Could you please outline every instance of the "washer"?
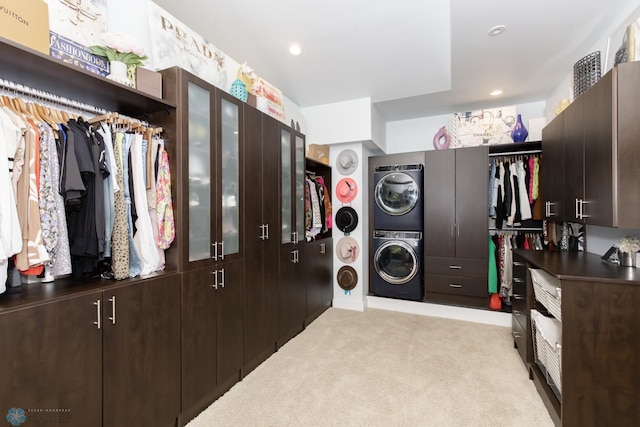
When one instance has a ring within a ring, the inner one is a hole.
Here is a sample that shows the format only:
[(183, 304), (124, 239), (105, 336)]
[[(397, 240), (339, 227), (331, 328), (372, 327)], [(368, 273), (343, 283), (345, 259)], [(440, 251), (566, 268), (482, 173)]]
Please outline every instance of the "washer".
[(373, 238), (373, 261), (374, 265), (373, 284), (373, 294), (379, 296), (421, 301), (424, 295), (422, 259), (423, 255), (423, 248), (422, 233), (413, 231), (387, 231), (375, 230)]
[(374, 189), (373, 197), (375, 201), (374, 208), (374, 230), (423, 231), (423, 186), (424, 166), (420, 164), (410, 164), (406, 165), (379, 166), (374, 169)]

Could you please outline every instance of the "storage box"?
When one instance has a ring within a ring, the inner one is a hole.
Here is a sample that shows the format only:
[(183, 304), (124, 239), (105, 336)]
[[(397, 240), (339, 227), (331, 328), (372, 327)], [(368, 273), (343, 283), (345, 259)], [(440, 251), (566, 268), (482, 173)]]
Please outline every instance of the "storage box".
[(540, 366), (547, 377), (547, 381), (558, 395), (561, 394), (562, 388), (561, 354), (562, 344), (562, 332), (561, 323), (556, 319), (544, 316), (536, 310), (531, 310), (531, 314), (532, 332), (535, 362)]
[(0, 36), (43, 53), (49, 56), (49, 25), (48, 6), (43, 0), (5, 0), (2, 5), (2, 11), (0, 14)]
[(140, 67), (136, 67), (136, 89), (143, 92), (158, 98), (162, 98), (162, 75), (157, 72)]
[(314, 144), (310, 144), (307, 148), (307, 157), (320, 162), (324, 164), (329, 165), (329, 146), (323, 145)]
[(561, 290), (560, 281), (555, 277), (543, 270), (530, 268), (531, 277), (534, 289), (535, 299), (541, 303), (556, 319), (561, 320)]

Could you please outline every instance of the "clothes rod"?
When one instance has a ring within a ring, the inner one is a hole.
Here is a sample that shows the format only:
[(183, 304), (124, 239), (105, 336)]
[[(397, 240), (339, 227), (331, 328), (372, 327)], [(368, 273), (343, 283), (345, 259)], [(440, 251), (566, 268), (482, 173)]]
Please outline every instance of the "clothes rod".
[(536, 150), (519, 151), (511, 152), (491, 153), (489, 153), (489, 157), (498, 157), (502, 156), (519, 155), (534, 154), (538, 154), (542, 153), (542, 150)]
[(73, 100), (41, 90), (32, 88), (27, 86), (0, 78), (0, 88), (4, 89), (10, 93), (25, 95), (31, 98), (35, 101), (40, 100), (48, 101), (56, 105), (70, 108), (71, 109), (96, 114), (105, 114), (109, 111)]
[(505, 228), (501, 229), (493, 227), (489, 229), (489, 231), (510, 232), (542, 232), (543, 228), (513, 228)]

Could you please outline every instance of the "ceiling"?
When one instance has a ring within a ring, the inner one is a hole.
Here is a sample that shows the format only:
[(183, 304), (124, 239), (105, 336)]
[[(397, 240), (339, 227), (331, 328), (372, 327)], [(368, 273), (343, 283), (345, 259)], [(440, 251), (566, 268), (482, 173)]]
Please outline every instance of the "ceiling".
[[(185, 0), (153, 0), (238, 63), (246, 62), (262, 77), (280, 89), (284, 95), (302, 108), (318, 105), (369, 97), (387, 122), (461, 111), (545, 100), (571, 72), (574, 63), (586, 54), (612, 26), (640, 6), (639, 1), (619, 0), (540, 0), (530, 1), (496, 0), (350, 0), (282, 0), (269, 2), (262, 0), (225, 1)], [(296, 58), (286, 51), (292, 42), (300, 43), (304, 52)], [(500, 36), (487, 35), (489, 29), (499, 24), (506, 25), (506, 31)], [(498, 88), (504, 91), (500, 97), (490, 97), (489, 92)], [(612, 40), (612, 49), (616, 49), (621, 41)]]

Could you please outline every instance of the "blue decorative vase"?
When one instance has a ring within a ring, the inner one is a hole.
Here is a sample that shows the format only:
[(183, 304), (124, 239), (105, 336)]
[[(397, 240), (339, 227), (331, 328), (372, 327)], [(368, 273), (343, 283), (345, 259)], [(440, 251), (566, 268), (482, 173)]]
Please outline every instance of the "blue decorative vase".
[(522, 123), (521, 114), (518, 114), (516, 122), (511, 133), (512, 138), (515, 143), (520, 143), (525, 141), (528, 135), (528, 131)]
[(246, 102), (248, 98), (248, 92), (245, 85), (241, 80), (237, 79), (231, 84), (230, 93), (233, 96), (241, 100), (241, 101)]

